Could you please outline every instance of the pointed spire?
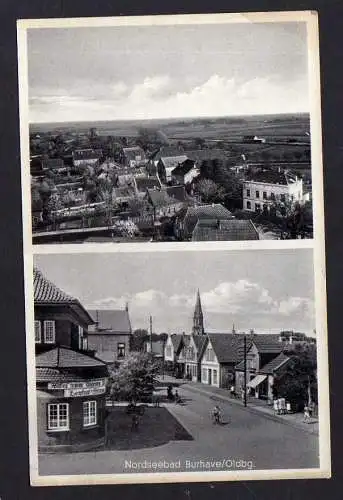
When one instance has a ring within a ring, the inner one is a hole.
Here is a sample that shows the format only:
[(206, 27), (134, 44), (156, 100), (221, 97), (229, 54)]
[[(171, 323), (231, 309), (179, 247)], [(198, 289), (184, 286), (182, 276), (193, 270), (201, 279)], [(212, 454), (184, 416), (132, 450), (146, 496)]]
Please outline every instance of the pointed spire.
[(236, 333), (235, 326), (234, 322), (233, 321), (232, 330), (232, 334), (235, 334)]
[(192, 333), (195, 335), (204, 335), (203, 315), (201, 303), (200, 292), (198, 288), (197, 293), (196, 300), (193, 318), (193, 326)]

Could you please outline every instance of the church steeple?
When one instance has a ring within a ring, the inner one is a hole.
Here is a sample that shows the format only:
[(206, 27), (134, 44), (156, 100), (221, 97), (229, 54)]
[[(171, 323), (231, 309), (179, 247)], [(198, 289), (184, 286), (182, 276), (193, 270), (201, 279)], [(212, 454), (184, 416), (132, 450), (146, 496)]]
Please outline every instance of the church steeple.
[(193, 326), (192, 333), (195, 335), (203, 335), (205, 332), (204, 333), (203, 315), (199, 290), (198, 288), (197, 294), (196, 301), (193, 318)]

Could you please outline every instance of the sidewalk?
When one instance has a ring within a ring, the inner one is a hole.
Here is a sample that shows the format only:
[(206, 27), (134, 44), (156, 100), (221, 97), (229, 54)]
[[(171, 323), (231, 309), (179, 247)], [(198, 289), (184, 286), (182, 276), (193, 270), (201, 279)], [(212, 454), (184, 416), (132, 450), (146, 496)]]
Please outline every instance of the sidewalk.
[[(318, 420), (314, 418), (309, 421), (309, 423), (303, 422), (303, 413), (298, 413), (282, 415), (276, 415), (272, 407), (267, 405), (266, 402), (255, 398), (249, 397), (247, 401), (247, 405), (246, 410), (258, 414), (262, 414), (267, 418), (298, 428), (312, 434), (318, 435), (319, 429)], [(180, 379), (176, 379), (170, 376), (165, 376), (164, 380), (161, 379), (161, 382), (179, 384), (191, 391), (195, 391), (209, 395), (214, 399), (220, 400), (241, 406), (243, 409), (243, 405), (240, 399), (231, 397), (227, 389), (224, 389), (206, 385), (199, 382), (191, 382)]]

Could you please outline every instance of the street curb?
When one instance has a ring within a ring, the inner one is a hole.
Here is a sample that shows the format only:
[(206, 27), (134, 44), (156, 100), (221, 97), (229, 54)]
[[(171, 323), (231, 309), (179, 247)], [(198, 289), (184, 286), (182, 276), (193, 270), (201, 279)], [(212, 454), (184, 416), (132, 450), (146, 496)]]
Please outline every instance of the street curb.
[(222, 401), (232, 403), (240, 407), (245, 410), (258, 415), (263, 416), (270, 420), (281, 423), (285, 425), (289, 426), (313, 435), (319, 436), (319, 432), (312, 429), (307, 429), (301, 426), (296, 423), (280, 418), (278, 416), (264, 412), (255, 407), (248, 406), (246, 407), (242, 406), (237, 400), (215, 393), (210, 392), (188, 384), (184, 384), (187, 389), (207, 395), (213, 398), (216, 398)]

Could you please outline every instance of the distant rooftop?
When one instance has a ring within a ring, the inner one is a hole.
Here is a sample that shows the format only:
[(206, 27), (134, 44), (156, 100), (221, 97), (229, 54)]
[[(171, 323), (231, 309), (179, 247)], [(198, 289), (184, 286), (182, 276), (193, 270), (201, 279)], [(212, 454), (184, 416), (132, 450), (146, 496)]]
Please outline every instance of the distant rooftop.
[(254, 225), (251, 220), (243, 220), (233, 219), (227, 220), (205, 219), (199, 219), (192, 233), (192, 241), (229, 241), (252, 240), (259, 240), (259, 235)]
[(252, 174), (247, 180), (254, 182), (268, 183), (271, 184), (286, 185), (290, 184), (296, 181), (296, 176), (290, 172), (269, 170), (260, 171)]
[(136, 186), (138, 191), (142, 192), (146, 192), (147, 189), (153, 189), (154, 187), (159, 188), (161, 187), (161, 183), (157, 177), (136, 177), (135, 180)]
[(203, 219), (228, 220), (234, 218), (230, 211), (226, 209), (223, 205), (219, 204), (214, 204), (210, 205), (201, 205), (193, 207), (188, 208), (184, 218), (184, 229), (187, 234), (191, 235), (199, 219)]
[[(128, 311), (125, 309), (89, 309), (88, 311), (91, 316), (94, 320), (97, 325), (95, 333), (124, 333), (131, 334), (131, 325)], [(88, 332), (91, 334), (95, 332)]]
[(102, 155), (102, 150), (98, 149), (95, 150), (91, 149), (81, 149), (73, 151), (73, 159), (76, 160), (99, 159)]
[(183, 163), (176, 166), (174, 170), (172, 171), (172, 175), (178, 175), (183, 176), (185, 175), (194, 168), (194, 160), (186, 159)]

